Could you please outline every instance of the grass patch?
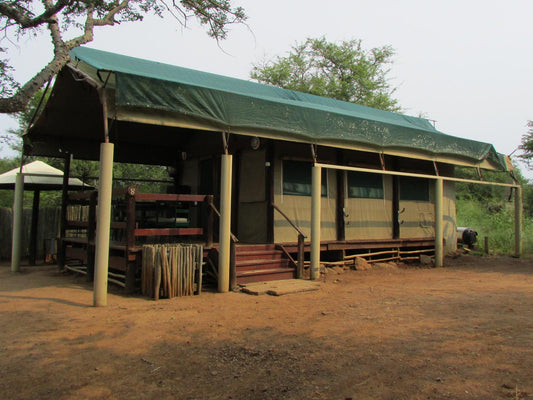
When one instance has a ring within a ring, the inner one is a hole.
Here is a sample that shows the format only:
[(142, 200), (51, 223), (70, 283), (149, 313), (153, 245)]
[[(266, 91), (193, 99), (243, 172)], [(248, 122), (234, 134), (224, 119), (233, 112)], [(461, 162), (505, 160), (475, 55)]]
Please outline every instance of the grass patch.
[[(475, 229), (478, 233), (478, 237), (477, 248), (482, 247), (485, 235), (489, 237), (489, 248), (491, 253), (504, 254), (514, 254), (514, 207), (513, 203), (490, 203), (472, 200), (458, 199), (456, 203), (457, 209), (457, 226), (468, 227)], [(533, 254), (533, 219), (524, 216), (522, 230), (522, 245), (524, 254)]]

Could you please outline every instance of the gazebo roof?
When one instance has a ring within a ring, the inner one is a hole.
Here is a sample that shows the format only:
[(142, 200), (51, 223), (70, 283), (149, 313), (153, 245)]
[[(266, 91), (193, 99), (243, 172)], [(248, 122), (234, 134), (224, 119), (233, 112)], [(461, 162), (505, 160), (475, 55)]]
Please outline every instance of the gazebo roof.
[[(22, 173), (25, 174), (24, 184), (24, 188), (28, 190), (58, 190), (62, 189), (63, 177), (63, 172), (41, 161), (34, 161), (27, 164), (22, 167)], [(15, 184), (16, 176), (20, 169), (21, 168), (17, 167), (0, 175), (0, 189), (13, 189)], [(79, 179), (75, 178), (69, 178), (68, 186), (70, 190), (74, 190), (91, 189), (92, 187), (86, 184)]]

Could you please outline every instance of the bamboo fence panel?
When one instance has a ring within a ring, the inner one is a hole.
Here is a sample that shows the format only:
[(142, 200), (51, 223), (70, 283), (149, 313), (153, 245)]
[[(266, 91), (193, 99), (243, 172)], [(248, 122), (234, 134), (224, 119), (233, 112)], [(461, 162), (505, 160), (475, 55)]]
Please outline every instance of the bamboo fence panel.
[(153, 298), (157, 300), (160, 298), (169, 298), (193, 295), (195, 292), (200, 293), (201, 289), (201, 279), (203, 259), (203, 249), (202, 245), (189, 244), (148, 244), (143, 246), (142, 253), (142, 279), (141, 286), (143, 295)]

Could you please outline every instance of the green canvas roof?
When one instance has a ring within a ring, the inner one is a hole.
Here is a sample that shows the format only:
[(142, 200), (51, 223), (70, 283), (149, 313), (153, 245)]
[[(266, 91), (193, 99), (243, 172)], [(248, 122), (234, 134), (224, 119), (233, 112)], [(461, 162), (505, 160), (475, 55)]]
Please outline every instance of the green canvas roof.
[(106, 81), (109, 71), (113, 73), (107, 84), (114, 89), (114, 111), (117, 119), (187, 127), (249, 135), (390, 154), (410, 155), (414, 157), (447, 162), (461, 162), (470, 165), (479, 165), (499, 169), (506, 169), (506, 163), (490, 144), (447, 135), (435, 129), (428, 120), (293, 91), (247, 81), (97, 50), (80, 46), (71, 52), (72, 65), (84, 71), (97, 80)]

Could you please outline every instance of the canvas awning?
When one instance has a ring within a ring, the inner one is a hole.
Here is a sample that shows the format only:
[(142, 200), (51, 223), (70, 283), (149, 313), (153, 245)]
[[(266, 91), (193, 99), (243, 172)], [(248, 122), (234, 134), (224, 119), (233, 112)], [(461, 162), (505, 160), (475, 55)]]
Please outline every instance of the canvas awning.
[[(118, 141), (125, 143), (117, 146), (118, 159), (121, 159), (121, 147), (130, 146), (130, 158), (143, 159), (147, 144), (160, 149), (159, 159), (163, 160), (176, 155), (176, 151), (182, 143), (175, 137), (203, 131), (225, 132), (379, 153), (507, 171), (510, 164), (490, 144), (447, 135), (439, 131), (426, 119), (376, 109), (256, 83), (83, 47), (71, 51), (72, 62), (58, 76), (53, 94), (44, 112), (26, 136), (41, 148), (32, 152), (51, 154), (59, 147), (80, 154), (88, 149), (81, 143), (96, 139), (102, 141), (102, 113), (98, 109), (98, 96), (94, 84), (108, 88), (107, 111), (110, 118), (117, 122), (113, 129), (119, 129)], [(95, 158), (98, 150), (95, 146), (90, 158)]]

